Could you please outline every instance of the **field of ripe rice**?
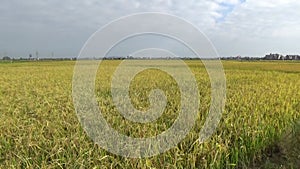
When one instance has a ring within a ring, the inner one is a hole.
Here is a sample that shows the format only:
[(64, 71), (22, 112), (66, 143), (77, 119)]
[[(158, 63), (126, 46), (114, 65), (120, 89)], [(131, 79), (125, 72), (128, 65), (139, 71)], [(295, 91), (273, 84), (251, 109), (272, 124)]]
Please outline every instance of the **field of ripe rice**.
[[(200, 98), (200, 107), (196, 124), (185, 138), (174, 148), (160, 155), (148, 158), (132, 159), (115, 155), (103, 149), (92, 141), (87, 135), (81, 126), (77, 118), (72, 99), (72, 80), (75, 61), (34, 61), (32, 62), (18, 62), (12, 63), (0, 62), (0, 168), (152, 168), (275, 168), (279, 166), (286, 168), (299, 168), (300, 161), (300, 62), (285, 62), (281, 61), (267, 62), (253, 62), (223, 61), (226, 78), (226, 101), (225, 110), (217, 129), (212, 136), (203, 144), (196, 142), (210, 106), (210, 82), (204, 66), (200, 61), (185, 61), (196, 77)], [(157, 135), (172, 126), (177, 117), (180, 106), (180, 95), (177, 83), (166, 73), (155, 69), (151, 69), (141, 72), (132, 80), (129, 93), (132, 103), (136, 109), (147, 110), (150, 104), (148, 97), (150, 91), (158, 88), (165, 92), (167, 99), (167, 104), (162, 116), (154, 122), (145, 124), (135, 123), (125, 119), (118, 111), (114, 105), (110, 93), (110, 83), (112, 75), (121, 61), (113, 60), (106, 60), (101, 63), (97, 74), (95, 92), (99, 106), (105, 119), (114, 129), (123, 134), (133, 137), (149, 137)]]

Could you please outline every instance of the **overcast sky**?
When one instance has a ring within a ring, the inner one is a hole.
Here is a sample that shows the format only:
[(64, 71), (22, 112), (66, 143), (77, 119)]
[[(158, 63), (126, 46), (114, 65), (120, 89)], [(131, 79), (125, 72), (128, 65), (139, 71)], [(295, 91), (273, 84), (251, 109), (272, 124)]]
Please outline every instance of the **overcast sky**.
[(16, 57), (28, 57), (29, 53), (35, 54), (37, 50), (40, 57), (51, 57), (53, 52), (55, 57), (64, 57), (77, 56), (80, 50), (86, 41), (93, 33), (106, 24), (113, 20), (123, 16), (139, 12), (160, 12), (167, 13), (181, 17), (192, 23), (205, 33), (215, 46), (221, 56), (234, 56), (238, 55), (247, 56), (263, 56), (267, 53), (274, 52), (285, 54), (300, 54), (300, 48), (299, 44), (300, 36), (300, 0), (180, 0), (90, 0), (41, 0), (37, 1), (29, 0), (1, 0), (0, 11), (0, 57), (6, 55)]

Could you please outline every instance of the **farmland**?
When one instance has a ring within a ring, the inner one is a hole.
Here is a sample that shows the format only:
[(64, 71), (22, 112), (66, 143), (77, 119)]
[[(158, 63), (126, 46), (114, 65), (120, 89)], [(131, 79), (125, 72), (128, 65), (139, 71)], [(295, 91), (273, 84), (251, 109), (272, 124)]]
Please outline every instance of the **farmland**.
[[(282, 165), (287, 168), (297, 168), (300, 164), (299, 148), (300, 142), (300, 130), (297, 124), (300, 119), (300, 62), (285, 62), (281, 61), (267, 62), (251, 62), (223, 61), (226, 78), (226, 103), (222, 118), (215, 133), (203, 145), (197, 142), (201, 128), (208, 113), (210, 102), (210, 82), (204, 66), (200, 61), (185, 61), (196, 77), (200, 99), (200, 104), (198, 116), (195, 125), (183, 141), (175, 147), (164, 153), (150, 158), (132, 159), (115, 155), (101, 148), (90, 139), (81, 126), (77, 118), (72, 99), (72, 80), (75, 61), (34, 61), (32, 62), (0, 63), (0, 168), (120, 168), (244, 168), (262, 166), (267, 168)], [(135, 107), (141, 110), (146, 110), (149, 106), (148, 94), (153, 89), (158, 88), (164, 91), (167, 97), (167, 105), (162, 116), (156, 122), (143, 124), (131, 122), (123, 118), (118, 112), (114, 105), (110, 95), (110, 79), (121, 60), (107, 60), (102, 62), (99, 68), (95, 84), (96, 88), (95, 92), (99, 106), (107, 122), (119, 132), (132, 137), (147, 137), (154, 136), (168, 129), (174, 122), (178, 114), (180, 97), (177, 84), (172, 77), (161, 71), (152, 69), (141, 72), (131, 81), (130, 92), (132, 103)]]

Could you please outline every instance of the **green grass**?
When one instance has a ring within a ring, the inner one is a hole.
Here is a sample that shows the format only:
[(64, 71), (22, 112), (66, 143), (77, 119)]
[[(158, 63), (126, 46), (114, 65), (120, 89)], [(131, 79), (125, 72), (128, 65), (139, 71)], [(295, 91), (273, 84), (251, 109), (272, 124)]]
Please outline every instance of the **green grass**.
[[(210, 81), (203, 65), (197, 61), (186, 61), (197, 79), (200, 97), (200, 107), (196, 124), (187, 137), (174, 148), (164, 153), (154, 157), (143, 159), (131, 159), (118, 156), (110, 153), (98, 146), (86, 135), (77, 119), (72, 100), (72, 82), (73, 70), (75, 62), (71, 61), (35, 62), (0, 63), (0, 168), (248, 168), (257, 164), (267, 168), (274, 168), (282, 166), (286, 168), (297, 168), (299, 157), (297, 139), (299, 131), (295, 124), (300, 118), (300, 62), (247, 62), (223, 61), (227, 82), (227, 99), (224, 113), (217, 130), (212, 137), (203, 144), (195, 143), (208, 111), (210, 103)], [(153, 88), (161, 88), (168, 97), (168, 103), (163, 116), (153, 123), (145, 124), (137, 124), (124, 119), (118, 112), (112, 102), (110, 95), (110, 84), (111, 76), (120, 61), (103, 61), (99, 69), (96, 84), (96, 94), (102, 113), (111, 126), (121, 133), (134, 137), (147, 137), (157, 135), (171, 126), (178, 115), (179, 97), (177, 84), (170, 76), (157, 70), (150, 70), (139, 73), (130, 84), (130, 95), (134, 106), (145, 111), (149, 105), (148, 94)], [(271, 150), (280, 146), (280, 162), (276, 163), (268, 154), (277, 154)], [(145, 84), (145, 76), (149, 80)]]
[(263, 153), (264, 156), (261, 161), (257, 161), (256, 166), (253, 166), (253, 168), (266, 168), (264, 169), (273, 168), (299, 168), (300, 164), (300, 133), (300, 123), (297, 121), (294, 125), (285, 132), (280, 140), (269, 147), (268, 148), (264, 154)]

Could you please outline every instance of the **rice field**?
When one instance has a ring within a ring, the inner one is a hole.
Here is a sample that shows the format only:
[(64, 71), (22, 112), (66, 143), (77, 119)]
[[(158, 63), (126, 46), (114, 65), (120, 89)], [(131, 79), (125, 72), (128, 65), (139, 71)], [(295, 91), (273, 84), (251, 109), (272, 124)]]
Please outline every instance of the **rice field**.
[[(215, 133), (205, 142), (201, 144), (197, 141), (202, 126), (209, 110), (210, 102), (210, 82), (204, 66), (200, 61), (185, 61), (196, 77), (200, 99), (200, 105), (195, 125), (186, 137), (175, 147), (166, 152), (150, 158), (127, 158), (115, 155), (103, 149), (92, 141), (83, 129), (77, 118), (73, 103), (72, 92), (72, 80), (75, 61), (51, 61), (0, 63), (0, 168), (152, 168), (274, 168), (278, 167), (287, 168), (298, 168), (300, 164), (300, 128), (298, 123), (300, 119), (300, 62), (285, 62), (281, 61), (267, 62), (261, 61), (253, 62), (223, 61), (226, 78), (226, 103), (222, 118)], [(162, 116), (152, 123), (135, 123), (125, 119), (114, 106), (110, 91), (110, 83), (114, 72), (121, 62), (117, 60), (105, 60), (100, 65), (95, 83), (95, 94), (102, 113), (106, 120), (114, 129), (123, 134), (133, 137), (142, 138), (154, 136), (171, 127), (178, 115), (180, 104), (180, 95), (176, 81), (170, 76), (164, 72), (153, 69), (146, 70), (138, 74), (131, 83), (129, 92), (132, 103), (136, 109), (147, 110), (150, 104), (148, 97), (150, 91), (157, 88), (163, 90), (167, 98), (167, 104)]]

